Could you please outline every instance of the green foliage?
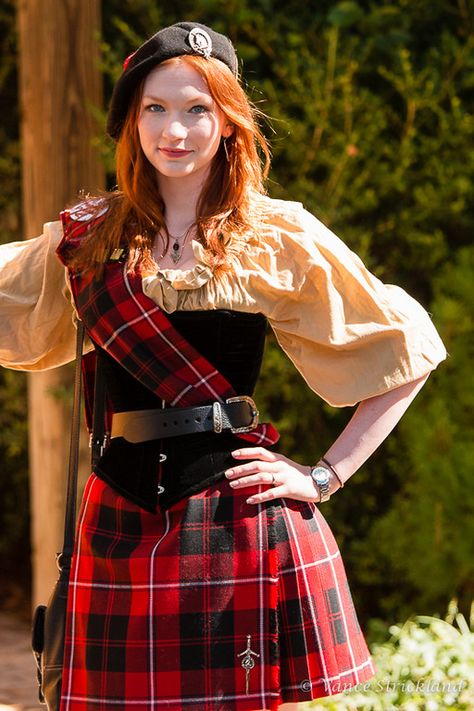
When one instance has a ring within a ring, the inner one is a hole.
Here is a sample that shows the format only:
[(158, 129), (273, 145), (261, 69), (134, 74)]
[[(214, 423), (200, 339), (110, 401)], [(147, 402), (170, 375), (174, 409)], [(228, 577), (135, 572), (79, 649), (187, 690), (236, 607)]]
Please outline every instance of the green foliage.
[[(203, 22), (229, 34), (237, 48), (248, 89), (255, 103), (270, 117), (264, 127), (272, 142), (274, 158), (269, 189), (271, 196), (299, 200), (344, 239), (383, 280), (400, 284), (430, 309), (451, 355), (430, 380), (395, 432), (345, 488), (324, 507), (342, 549), (360, 618), (404, 619), (415, 608), (439, 614), (453, 594), (464, 608), (472, 597), (472, 497), (469, 486), (474, 458), (468, 432), (472, 422), (473, 388), (470, 366), (472, 353), (473, 195), (473, 11), (469, 3), (443, 0), (371, 0), (306, 3), (295, 0), (181, 0), (179, 7), (145, 0), (103, 0), (102, 66), (108, 95), (125, 57), (156, 28), (184, 19)], [(265, 365), (256, 396), (266, 417), (271, 417), (282, 433), (281, 450), (303, 462), (315, 461), (339, 433), (351, 414), (350, 409), (337, 410), (322, 403), (311, 393), (269, 334)], [(14, 2), (9, 0), (0, 9), (0, 41), (4, 50), (0, 64), (0, 84), (12, 106), (0, 132), (0, 177), (2, 181), (0, 239), (14, 239), (19, 230), (19, 179), (15, 61)], [(0, 409), (19, 385), (0, 374)], [(112, 145), (97, 141), (110, 170), (113, 158)], [(12, 473), (14, 457), (2, 450), (2, 469)], [(22, 418), (10, 412), (8, 427), (15, 427)]]
[(406, 711), (443, 711), (450, 708), (460, 711), (468, 711), (474, 707), (474, 629), (470, 628), (464, 616), (457, 611), (456, 604), (453, 600), (447, 620), (426, 616), (412, 616), (403, 624), (389, 626), (390, 639), (371, 647), (377, 674), (372, 680), (345, 691), (339, 696), (314, 703), (309, 708), (322, 711), (383, 711), (400, 708)]
[(0, 125), (0, 197), (0, 243), (14, 240), (18, 238), (20, 218), (20, 168), (18, 139), (19, 125), (16, 60), (16, 35), (14, 23), (15, 11), (15, 0), (4, 0), (0, 8), (0, 93), (2, 97), (2, 121)]
[[(474, 271), (474, 246), (461, 248), (451, 263), (447, 264), (433, 279), (434, 296), (433, 309), (435, 320), (443, 333), (449, 357), (442, 369), (434, 374), (419, 403), (407, 412), (399, 427), (398, 437), (390, 444), (397, 469), (403, 468), (399, 474), (400, 488), (389, 510), (375, 521), (368, 536), (352, 545), (356, 554), (369, 562), (362, 574), (369, 581), (376, 570), (390, 570), (393, 584), (399, 579), (416, 591), (419, 609), (438, 609), (445, 594), (457, 595), (466, 607), (472, 598), (472, 582), (474, 578), (474, 565), (472, 557), (472, 542), (474, 538), (474, 493), (472, 485), (474, 474), (474, 447), (471, 430), (474, 419), (474, 394), (472, 386), (472, 361), (474, 357), (474, 293), (472, 289), (472, 278)], [(412, 609), (411, 600), (406, 600), (400, 608), (407, 614)], [(398, 441), (403, 445), (403, 453), (396, 462)], [(390, 598), (383, 603), (388, 613), (391, 606)]]

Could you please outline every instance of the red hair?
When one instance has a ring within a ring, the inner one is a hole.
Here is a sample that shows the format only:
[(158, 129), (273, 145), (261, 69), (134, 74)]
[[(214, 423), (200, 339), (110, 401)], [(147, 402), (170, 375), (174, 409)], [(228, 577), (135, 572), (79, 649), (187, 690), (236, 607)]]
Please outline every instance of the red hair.
[[(252, 233), (249, 196), (251, 192), (264, 193), (263, 181), (268, 173), (270, 161), (269, 148), (256, 120), (260, 113), (250, 102), (240, 83), (225, 64), (217, 60), (191, 55), (186, 55), (166, 60), (162, 65), (184, 63), (193, 67), (206, 81), (213, 99), (233, 126), (233, 132), (226, 140), (227, 152), (221, 143), (198, 202), (196, 223), (198, 239), (207, 250), (208, 262), (219, 272), (227, 269), (233, 244), (246, 233)], [(94, 228), (70, 262), (70, 266), (81, 268), (94, 268), (100, 273), (103, 264), (114, 249), (125, 243), (129, 249), (129, 265), (132, 269), (139, 263), (153, 268), (152, 250), (156, 234), (161, 230), (167, 234), (163, 201), (159, 193), (155, 170), (144, 154), (140, 144), (138, 127), (144, 78), (135, 91), (116, 149), (116, 168), (118, 189), (93, 199), (92, 208), (89, 200), (83, 204), (86, 213), (108, 206), (106, 219)], [(265, 158), (263, 167), (259, 154), (259, 148)]]

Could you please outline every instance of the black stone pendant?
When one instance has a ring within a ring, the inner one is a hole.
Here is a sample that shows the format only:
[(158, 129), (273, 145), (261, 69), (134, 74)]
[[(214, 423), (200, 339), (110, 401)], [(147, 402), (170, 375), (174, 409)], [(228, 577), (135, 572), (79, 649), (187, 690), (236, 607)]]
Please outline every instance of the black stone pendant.
[(182, 251), (178, 241), (175, 241), (172, 246), (172, 250), (170, 254), (172, 260), (175, 264), (180, 260)]

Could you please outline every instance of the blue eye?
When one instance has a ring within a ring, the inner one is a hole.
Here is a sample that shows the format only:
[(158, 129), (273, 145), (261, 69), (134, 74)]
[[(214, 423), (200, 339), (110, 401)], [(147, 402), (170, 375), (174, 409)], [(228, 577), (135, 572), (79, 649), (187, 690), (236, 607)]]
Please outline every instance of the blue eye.
[(163, 112), (165, 108), (161, 105), (157, 104), (152, 104), (147, 106), (146, 105), (145, 110), (146, 110), (153, 113)]
[(194, 105), (190, 110), (191, 113), (196, 113), (200, 114), (208, 112), (209, 110), (206, 106), (202, 105)]

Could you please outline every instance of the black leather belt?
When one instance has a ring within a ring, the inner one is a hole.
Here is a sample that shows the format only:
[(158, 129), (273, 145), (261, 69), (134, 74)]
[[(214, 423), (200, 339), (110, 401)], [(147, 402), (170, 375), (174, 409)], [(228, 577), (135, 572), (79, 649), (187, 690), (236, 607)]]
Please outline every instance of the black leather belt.
[(225, 403), (215, 402), (209, 405), (189, 408), (171, 408), (130, 411), (114, 413), (112, 423), (111, 438), (122, 437), (127, 441), (135, 443), (184, 435), (205, 432), (218, 432), (229, 431), (235, 434), (252, 431), (258, 424), (259, 415), (255, 402), (249, 396), (238, 396), (227, 399)]

